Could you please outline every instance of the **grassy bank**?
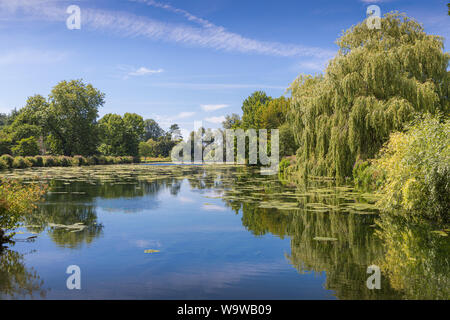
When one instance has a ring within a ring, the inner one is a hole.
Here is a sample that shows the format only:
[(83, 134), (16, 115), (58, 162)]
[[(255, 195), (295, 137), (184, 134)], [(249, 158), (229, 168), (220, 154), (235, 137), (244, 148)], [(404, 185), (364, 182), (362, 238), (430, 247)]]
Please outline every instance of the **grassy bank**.
[(23, 157), (19, 156), (15, 157), (8, 155), (2, 155), (0, 158), (0, 170), (11, 169), (18, 169), (34, 167), (63, 167), (80, 166), (99, 165), (124, 164), (139, 163), (141, 159), (130, 156), (121, 156), (117, 157), (107, 156), (93, 156), (89, 157), (77, 156), (72, 157), (62, 156), (43, 156)]

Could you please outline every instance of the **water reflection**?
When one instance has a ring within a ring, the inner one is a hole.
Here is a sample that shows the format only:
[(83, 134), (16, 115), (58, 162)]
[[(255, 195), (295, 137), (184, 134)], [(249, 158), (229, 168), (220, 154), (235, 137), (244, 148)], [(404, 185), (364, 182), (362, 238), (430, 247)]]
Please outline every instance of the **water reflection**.
[[(333, 291), (335, 296), (340, 299), (450, 299), (449, 237), (435, 232), (437, 227), (430, 224), (405, 221), (398, 218), (379, 217), (373, 207), (374, 195), (357, 193), (348, 186), (336, 186), (332, 183), (312, 182), (290, 186), (283, 185), (274, 177), (262, 177), (253, 168), (241, 167), (171, 167), (143, 168), (121, 166), (108, 172), (98, 168), (88, 169), (83, 168), (76, 172), (63, 172), (59, 178), (55, 173), (49, 176), (50, 190), (46, 200), (25, 222), (27, 231), (36, 233), (47, 232), (51, 241), (60, 247), (81, 250), (108, 232), (107, 228), (98, 220), (99, 210), (120, 214), (148, 213), (159, 208), (168, 198), (160, 199), (159, 195), (166, 191), (183, 203), (195, 205), (194, 201), (182, 195), (184, 187), (207, 198), (217, 198), (224, 205), (205, 203), (199, 204), (199, 210), (225, 212), (229, 210), (241, 216), (241, 225), (256, 238), (269, 234), (290, 241), (290, 252), (285, 254), (285, 261), (298, 271), (299, 276), (309, 273), (326, 274), (325, 289)], [(43, 298), (45, 293), (40, 287), (41, 283), (36, 273), (25, 269), (20, 254), (8, 249), (1, 254), (0, 293), (5, 297), (14, 297), (35, 292)], [(381, 290), (370, 290), (366, 287), (367, 267), (373, 264), (382, 267), (382, 279)], [(78, 223), (84, 226), (81, 230), (67, 229), (53, 226), (63, 225), (70, 226)], [(216, 252), (205, 257), (209, 259), (225, 259)], [(208, 269), (214, 261), (204, 260), (204, 267)], [(252, 260), (243, 261), (248, 269), (252, 264)], [(209, 250), (208, 238), (205, 238), (204, 249)], [(181, 278), (186, 278), (182, 271), (177, 271)], [(185, 225), (186, 229), (192, 230), (195, 226)], [(193, 216), (197, 212), (185, 211)]]
[(45, 298), (46, 294), (46, 290), (42, 289), (43, 281), (36, 272), (31, 268), (26, 268), (24, 261), (24, 256), (15, 251), (5, 248), (0, 247), (0, 299), (36, 298), (35, 297)]

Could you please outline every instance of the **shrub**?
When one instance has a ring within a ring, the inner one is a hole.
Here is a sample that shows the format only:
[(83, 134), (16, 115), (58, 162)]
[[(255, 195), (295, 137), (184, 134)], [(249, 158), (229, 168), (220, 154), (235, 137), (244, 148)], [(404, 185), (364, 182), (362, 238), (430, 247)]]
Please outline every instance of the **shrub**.
[(98, 160), (100, 165), (105, 165), (107, 163), (106, 158), (105, 156), (101, 155), (102, 156), (98, 156)]
[(450, 120), (441, 121), (441, 117), (427, 115), (422, 118), (416, 119), (408, 129), (406, 133), (397, 133), (391, 134), (389, 141), (382, 150), (380, 156), (374, 162), (375, 169), (382, 171), (385, 175), (385, 179), (381, 185), (380, 190), (383, 196), (378, 203), (382, 210), (400, 214), (406, 214), (411, 217), (421, 217), (442, 222), (449, 222), (450, 203)]
[[(35, 203), (41, 200), (46, 190), (46, 186), (35, 184), (22, 185), (14, 181), (0, 181), (0, 230), (13, 230), (18, 227), (19, 223), (21, 222), (24, 215), (31, 212), (35, 207)], [(6, 239), (0, 239), (1, 241)]]
[(32, 163), (28, 160), (23, 157), (19, 156), (17, 157), (15, 157), (12, 166), (14, 168), (27, 168), (32, 166)]
[(97, 156), (93, 155), (95, 156), (88, 157), (86, 158), (87, 160), (87, 164), (90, 165), (97, 165), (99, 164), (99, 160)]
[(34, 165), (36, 167), (42, 167), (44, 166), (43, 157), (39, 156), (34, 157), (35, 160)]
[(47, 156), (43, 157), (43, 163), (44, 167), (53, 167), (57, 165), (57, 161), (56, 161), (55, 157), (51, 156)]
[(81, 166), (86, 165), (88, 164), (86, 158), (82, 157), (84, 156), (77, 155), (72, 158), (72, 165), (75, 166)]
[(31, 167), (35, 167), (36, 165), (35, 166), (36, 162), (35, 157), (31, 156), (27, 156), (26, 158), (25, 156), (25, 160), (29, 161), (31, 163)]
[(11, 168), (13, 163), (14, 159), (11, 155), (5, 154), (1, 156), (0, 159), (4, 160), (8, 165), (9, 168)]
[(9, 165), (5, 160), (0, 158), (0, 170), (2, 170), (9, 169)]
[(57, 159), (57, 164), (58, 166), (67, 167), (72, 166), (72, 159), (70, 157), (64, 156), (58, 156)]
[(383, 172), (381, 170), (377, 170), (371, 163), (370, 161), (366, 161), (358, 160), (355, 164), (353, 168), (353, 175), (354, 183), (357, 188), (361, 190), (368, 191), (374, 191), (378, 189), (382, 184), (384, 180)]
[(114, 164), (114, 157), (110, 156), (106, 156), (105, 159), (105, 164)]

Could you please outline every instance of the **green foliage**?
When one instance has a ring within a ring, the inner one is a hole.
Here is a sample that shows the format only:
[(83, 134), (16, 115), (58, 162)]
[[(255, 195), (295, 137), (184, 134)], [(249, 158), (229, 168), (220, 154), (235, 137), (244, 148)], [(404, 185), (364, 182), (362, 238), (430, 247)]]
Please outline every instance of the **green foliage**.
[(234, 113), (231, 115), (226, 115), (225, 119), (226, 120), (222, 122), (222, 125), (224, 129), (236, 129), (242, 126), (240, 115)]
[(10, 168), (11, 168), (13, 163), (14, 159), (11, 155), (5, 154), (1, 156), (0, 155), (0, 159), (4, 161), (8, 166)]
[(19, 156), (35, 156), (39, 154), (39, 147), (37, 142), (34, 136), (30, 136), (29, 138), (25, 138), (18, 141), (18, 144), (11, 149), (14, 155)]
[(118, 156), (129, 155), (134, 156), (139, 155), (139, 143), (145, 135), (145, 125), (142, 117), (136, 114), (126, 113), (123, 117), (115, 114), (108, 114), (99, 120), (101, 143), (99, 150), (103, 155)]
[(71, 162), (72, 166), (83, 166), (88, 164), (87, 159), (85, 157), (78, 155), (71, 158)]
[(390, 13), (381, 20), (381, 30), (369, 30), (365, 21), (347, 30), (337, 42), (340, 48), (338, 54), (329, 64), (324, 75), (312, 76), (301, 76), (291, 85), (292, 101), (292, 116), (290, 117), (296, 138), (299, 145), (298, 162), (299, 171), (303, 174), (324, 175), (335, 177), (341, 180), (352, 175), (352, 169), (357, 159), (365, 160), (373, 158), (392, 132), (401, 129), (412, 119), (414, 112), (449, 112), (449, 73), (447, 69), (450, 55), (443, 52), (443, 41), (441, 37), (426, 34), (420, 24), (402, 14)]
[(148, 119), (144, 121), (144, 131), (145, 129), (144, 140), (148, 142), (149, 139), (156, 140), (163, 136), (165, 133), (164, 131), (155, 120), (151, 119)]
[(267, 102), (273, 99), (262, 91), (256, 91), (243, 102), (242, 109), (243, 113), (242, 122), (242, 127), (245, 129), (257, 129), (262, 128), (261, 113)]
[(280, 149), (279, 152), (280, 157), (295, 155), (298, 148), (291, 125), (287, 122), (286, 122), (279, 127), (279, 145)]
[(78, 154), (85, 155), (94, 154), (97, 148), (98, 142), (98, 135), (96, 121), (98, 114), (98, 108), (104, 104), (104, 94), (97, 90), (90, 84), (85, 84), (80, 80), (73, 80), (69, 82), (63, 81), (54, 87), (49, 97), (48, 104), (48, 113), (46, 117), (46, 124), (51, 135), (47, 138), (54, 153), (70, 156)]
[(409, 127), (406, 133), (393, 133), (380, 155), (374, 162), (375, 170), (381, 171), (386, 177), (380, 189), (383, 196), (378, 203), (381, 209), (392, 213), (414, 217), (422, 217), (443, 222), (449, 222), (450, 204), (450, 119), (443, 120), (438, 116), (434, 117), (427, 115), (422, 118), (416, 119), (413, 125)]
[(381, 171), (372, 166), (370, 160), (364, 161), (359, 160), (355, 164), (353, 170), (353, 177), (355, 185), (358, 189), (366, 191), (374, 191), (378, 189), (384, 181), (385, 177)]
[(9, 165), (4, 159), (0, 158), (0, 170), (2, 170), (9, 169), (10, 167)]
[(23, 157), (19, 156), (17, 157), (15, 157), (13, 162), (12, 164), (12, 168), (19, 169), (27, 168), (32, 167), (32, 163), (27, 159)]
[[(25, 215), (30, 213), (35, 207), (35, 203), (42, 199), (42, 197), (46, 190), (46, 186), (35, 184), (22, 185), (15, 181), (0, 181), (0, 230), (14, 230), (22, 220)], [(0, 239), (0, 243), (4, 239)]]

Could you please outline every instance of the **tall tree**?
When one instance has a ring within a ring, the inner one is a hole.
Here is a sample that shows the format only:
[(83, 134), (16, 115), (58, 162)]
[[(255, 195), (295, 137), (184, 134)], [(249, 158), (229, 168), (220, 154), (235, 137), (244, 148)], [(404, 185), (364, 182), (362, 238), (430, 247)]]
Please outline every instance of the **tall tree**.
[(234, 113), (231, 115), (226, 115), (225, 119), (226, 120), (222, 122), (222, 125), (224, 129), (233, 129), (239, 127), (241, 124), (241, 119), (239, 115)]
[(70, 156), (78, 154), (83, 155), (90, 155), (95, 153), (98, 145), (97, 119), (99, 107), (104, 105), (104, 94), (97, 90), (90, 84), (83, 83), (82, 80), (72, 80), (71, 82), (63, 81), (57, 84), (52, 90), (48, 100), (49, 106), (48, 118), (46, 122), (50, 133), (49, 141), (53, 152)]
[(143, 118), (139, 115), (134, 113), (125, 113), (123, 117), (123, 121), (125, 129), (124, 139), (125, 151), (127, 155), (138, 156), (139, 152), (139, 144), (144, 138), (145, 133), (144, 122)]
[(253, 129), (257, 129), (262, 127), (260, 119), (261, 119), (261, 115), (262, 111), (265, 106), (272, 98), (262, 91), (256, 91), (243, 102), (242, 109), (243, 112), (242, 123), (243, 128), (246, 129), (252, 128)]
[(144, 121), (145, 135), (144, 140), (147, 141), (150, 139), (155, 140), (155, 141), (164, 135), (164, 131), (155, 120), (152, 119), (148, 119)]
[(337, 55), (330, 63), (323, 76), (301, 76), (291, 85), (292, 101), (292, 124), (297, 141), (300, 146), (298, 157), (298, 166), (303, 173), (309, 174), (334, 176), (338, 178), (351, 177), (353, 164), (359, 159), (373, 158), (393, 130), (403, 130), (404, 124), (412, 119), (414, 112), (449, 113), (449, 72), (447, 71), (450, 55), (444, 52), (443, 38), (433, 35), (427, 35), (421, 25), (403, 14), (389, 13), (381, 20), (381, 29), (369, 29), (365, 21), (347, 30), (337, 42), (340, 48)]

